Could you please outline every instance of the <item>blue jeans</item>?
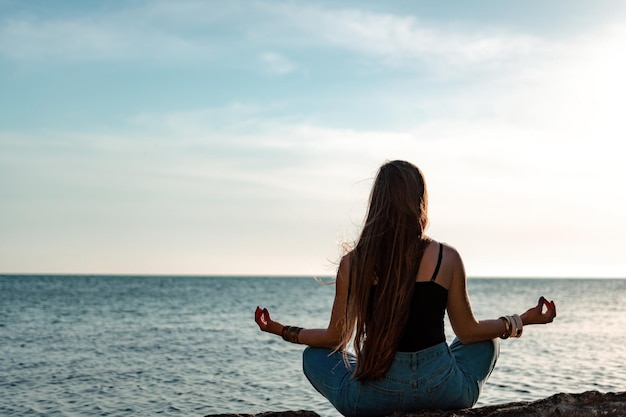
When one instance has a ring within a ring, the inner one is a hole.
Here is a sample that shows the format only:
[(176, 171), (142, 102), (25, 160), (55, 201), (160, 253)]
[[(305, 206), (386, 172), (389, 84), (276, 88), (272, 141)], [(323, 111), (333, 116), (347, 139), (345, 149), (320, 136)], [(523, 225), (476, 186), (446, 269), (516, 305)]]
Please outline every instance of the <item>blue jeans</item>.
[(441, 410), (460, 409), (472, 407), (477, 401), (483, 386), (495, 366), (499, 353), (499, 343), (497, 339), (471, 344), (463, 345), (456, 339), (449, 347), (445, 342), (417, 352), (406, 353), (398, 352), (385, 376), (380, 380), (360, 382), (351, 378), (355, 363), (355, 356), (349, 355), (350, 367), (347, 367), (340, 352), (331, 353), (331, 349), (306, 348), (303, 354), (303, 369), (306, 376), (313, 386), (344, 416), (384, 416), (398, 411), (411, 412), (422, 410)]

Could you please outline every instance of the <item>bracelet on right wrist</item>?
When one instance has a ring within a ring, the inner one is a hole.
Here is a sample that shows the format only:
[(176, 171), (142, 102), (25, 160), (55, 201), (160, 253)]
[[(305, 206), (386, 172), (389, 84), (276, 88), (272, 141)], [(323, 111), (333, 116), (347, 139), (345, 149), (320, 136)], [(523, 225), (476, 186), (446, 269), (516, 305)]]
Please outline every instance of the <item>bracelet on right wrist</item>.
[(299, 334), (301, 330), (304, 330), (302, 328), (293, 326), (284, 326), (281, 333), (283, 340), (293, 343), (299, 343)]

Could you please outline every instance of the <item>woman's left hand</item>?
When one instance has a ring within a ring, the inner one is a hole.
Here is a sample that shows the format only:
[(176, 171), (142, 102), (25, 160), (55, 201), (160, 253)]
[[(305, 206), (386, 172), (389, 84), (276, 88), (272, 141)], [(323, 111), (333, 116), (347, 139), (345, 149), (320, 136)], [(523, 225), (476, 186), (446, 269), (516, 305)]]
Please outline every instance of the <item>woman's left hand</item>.
[(554, 301), (548, 301), (542, 296), (539, 300), (536, 306), (528, 310), (524, 313), (521, 316), (524, 325), (533, 324), (544, 324), (551, 323), (556, 316), (556, 307)]

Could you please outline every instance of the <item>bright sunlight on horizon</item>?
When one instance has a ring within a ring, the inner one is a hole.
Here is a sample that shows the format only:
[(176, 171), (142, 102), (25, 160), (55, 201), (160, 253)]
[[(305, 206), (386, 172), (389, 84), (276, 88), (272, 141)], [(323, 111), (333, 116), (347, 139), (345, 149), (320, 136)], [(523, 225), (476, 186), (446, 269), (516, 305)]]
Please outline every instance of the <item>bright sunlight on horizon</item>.
[(333, 275), (342, 243), (356, 240), (375, 171), (385, 160), (406, 159), (424, 170), (429, 194), (430, 235), (459, 249), (469, 276), (506, 277), (626, 277), (626, 189), (621, 183), (626, 176), (622, 145), (626, 134), (623, 110), (626, 106), (626, 5), (620, 1), (495, 2), (259, 1), (206, 2), (200, 1), (62, 2), (0, 0), (0, 273), (189, 274), (214, 275)]

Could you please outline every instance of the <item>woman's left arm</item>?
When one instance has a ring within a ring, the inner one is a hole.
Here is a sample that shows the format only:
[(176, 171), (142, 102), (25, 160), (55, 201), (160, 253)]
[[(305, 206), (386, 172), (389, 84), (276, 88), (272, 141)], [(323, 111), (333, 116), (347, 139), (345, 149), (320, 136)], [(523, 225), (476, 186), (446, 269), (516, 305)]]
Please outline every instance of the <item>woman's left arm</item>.
[[(314, 347), (335, 348), (339, 344), (342, 335), (341, 326), (341, 318), (345, 313), (345, 309), (347, 297), (349, 266), (349, 254), (342, 258), (337, 273), (335, 284), (335, 296), (329, 324), (326, 329), (301, 329), (297, 335), (296, 343), (308, 345)], [(259, 326), (260, 330), (277, 335), (282, 336), (286, 326), (276, 321), (273, 321), (268, 310), (257, 307), (255, 314), (255, 321)]]

